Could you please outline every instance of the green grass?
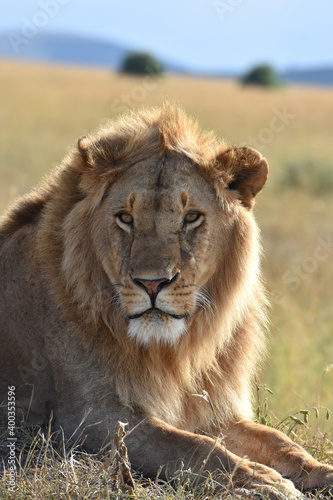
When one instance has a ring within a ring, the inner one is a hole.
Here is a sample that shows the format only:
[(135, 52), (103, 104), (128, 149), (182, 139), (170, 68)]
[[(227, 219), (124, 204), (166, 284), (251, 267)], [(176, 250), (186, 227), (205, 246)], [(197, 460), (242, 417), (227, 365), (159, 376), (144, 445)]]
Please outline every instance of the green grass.
[[(261, 150), (270, 163), (270, 180), (258, 199), (255, 211), (261, 229), (264, 252), (263, 267), (267, 288), (271, 296), (269, 353), (260, 378), (275, 394), (267, 396), (269, 411), (263, 405), (259, 413), (276, 425), (283, 421), (284, 430), (289, 431), (295, 422), (288, 416), (305, 417), (298, 410), (321, 408), (318, 419), (315, 410), (310, 410), (308, 424), (298, 426), (299, 438), (320, 458), (332, 462), (330, 437), (333, 426), (333, 419), (326, 420), (326, 407), (333, 411), (333, 336), (332, 280), (333, 274), (333, 180), (332, 146), (333, 126), (333, 91), (292, 87), (276, 90), (245, 88), (233, 82), (167, 76), (147, 86), (143, 79), (116, 75), (105, 71), (0, 63), (1, 88), (0, 101), (0, 214), (18, 195), (27, 191), (60, 162), (70, 145), (107, 118), (113, 118), (121, 109), (160, 104), (164, 97), (178, 101), (207, 128), (213, 129), (232, 144), (249, 144)], [(55, 466), (49, 467), (53, 459), (52, 452), (47, 451), (43, 469), (22, 471), (22, 498), (75, 498), (75, 480), (79, 481), (82, 498), (108, 498), (107, 488), (108, 480), (104, 473), (98, 476), (99, 458), (73, 454), (73, 461), (59, 454)], [(138, 494), (149, 498), (175, 498), (170, 486), (143, 485), (139, 482)], [(177, 498), (194, 498), (189, 496), (180, 488)], [(0, 498), (7, 498), (2, 480)]]

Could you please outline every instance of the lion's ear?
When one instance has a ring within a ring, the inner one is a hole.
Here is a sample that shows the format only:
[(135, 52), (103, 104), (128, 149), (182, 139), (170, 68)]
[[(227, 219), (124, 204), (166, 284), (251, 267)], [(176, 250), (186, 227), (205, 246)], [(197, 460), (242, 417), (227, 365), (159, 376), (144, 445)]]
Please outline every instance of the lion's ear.
[(85, 136), (81, 136), (78, 140), (77, 145), (82, 161), (82, 163), (81, 167), (82, 167), (84, 171), (85, 169), (93, 166), (92, 163), (89, 153), (89, 147), (90, 143), (89, 139)]
[(76, 164), (80, 179), (79, 186), (83, 192), (92, 194), (94, 196), (96, 205), (100, 202), (104, 194), (105, 190), (120, 172), (120, 168), (115, 167), (112, 155), (112, 151), (107, 142), (102, 139), (96, 139), (83, 136), (79, 138), (77, 145)]
[(255, 196), (260, 192), (267, 180), (268, 176), (268, 164), (266, 160), (259, 152), (252, 148), (248, 147), (232, 147), (218, 156), (219, 167), (226, 173), (227, 185), (228, 189), (238, 191), (240, 199), (243, 205), (249, 209), (253, 208)]
[(103, 189), (103, 184), (100, 180), (100, 169), (96, 167), (95, 161), (92, 155), (92, 145), (90, 140), (85, 135), (79, 138), (77, 145), (78, 151), (78, 160), (76, 164), (80, 173), (80, 188), (86, 193), (90, 193), (97, 194), (96, 200), (99, 202), (103, 194), (102, 187)]

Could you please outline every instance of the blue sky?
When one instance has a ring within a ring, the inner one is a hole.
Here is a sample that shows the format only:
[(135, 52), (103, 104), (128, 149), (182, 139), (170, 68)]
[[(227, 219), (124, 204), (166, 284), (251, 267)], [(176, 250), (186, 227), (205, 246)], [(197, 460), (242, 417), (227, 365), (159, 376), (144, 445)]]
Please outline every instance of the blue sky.
[(73, 34), (96, 38), (102, 40), (120, 42), (131, 48), (148, 50), (162, 58), (183, 64), (195, 70), (230, 71), (242, 71), (257, 63), (268, 62), (281, 69), (333, 66), (333, 0), (235, 0), (170, 0), (163, 2), (156, 0), (0, 0), (0, 33), (11, 31), (20, 32), (26, 20), (33, 21), (45, 5), (53, 6), (53, 14), (48, 16), (48, 22), (41, 28), (44, 32)]

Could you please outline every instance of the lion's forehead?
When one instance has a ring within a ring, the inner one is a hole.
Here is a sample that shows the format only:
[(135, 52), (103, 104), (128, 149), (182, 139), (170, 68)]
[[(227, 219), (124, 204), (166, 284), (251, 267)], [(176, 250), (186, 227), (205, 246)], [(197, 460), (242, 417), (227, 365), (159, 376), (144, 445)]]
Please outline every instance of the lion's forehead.
[(170, 215), (185, 203), (183, 195), (187, 196), (186, 202), (200, 205), (204, 208), (207, 205), (215, 204), (216, 194), (213, 186), (204, 177), (196, 167), (187, 160), (180, 158), (173, 159), (162, 161), (150, 160), (133, 166), (122, 174), (111, 189), (112, 195), (112, 199), (116, 205), (124, 205), (129, 202), (133, 205), (140, 206), (140, 210), (150, 212), (157, 214), (162, 211), (167, 210)]

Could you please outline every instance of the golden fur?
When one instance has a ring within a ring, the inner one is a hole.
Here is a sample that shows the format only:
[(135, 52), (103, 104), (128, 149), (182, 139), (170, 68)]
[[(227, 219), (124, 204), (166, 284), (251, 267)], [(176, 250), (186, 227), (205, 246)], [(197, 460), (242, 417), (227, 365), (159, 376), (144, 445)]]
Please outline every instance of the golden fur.
[[(28, 422), (43, 423), (53, 409), (56, 422), (69, 436), (82, 424), (102, 423), (88, 430), (87, 449), (99, 449), (118, 420), (127, 420), (132, 427), (143, 421), (127, 440), (131, 462), (146, 474), (154, 475), (159, 467), (188, 456), (193, 447), (191, 467), (215, 445), (213, 440), (196, 434), (214, 435), (223, 429), (230, 453), (217, 445), (206, 467), (212, 471), (237, 465), (236, 484), (268, 488), (272, 498), (280, 498), (273, 485), (277, 483), (295, 499), (298, 495), (292, 484), (264, 465), (256, 468), (250, 461), (238, 462), (232, 451), (271, 466), (277, 444), (282, 442), (286, 450), (277, 469), (288, 469), (288, 447), (295, 452), (295, 445), (275, 430), (266, 438), (266, 429), (262, 434), (264, 441), (272, 443), (266, 458), (260, 456), (260, 436), (255, 447), (252, 440), (251, 381), (264, 350), (263, 325), (265, 300), (260, 280), (259, 258), (260, 250), (258, 230), (251, 211), (255, 196), (266, 182), (268, 169), (266, 160), (252, 148), (229, 148), (210, 133), (205, 133), (177, 107), (167, 107), (129, 114), (97, 131), (95, 135), (83, 138), (47, 182), (16, 203), (3, 220), (0, 229), (0, 286), (6, 290), (0, 307), (2, 345), (6, 345), (1, 362), (4, 395), (8, 384), (18, 387), (18, 406), (26, 413), (29, 400)], [(332, 486), (332, 469), (321, 466), (322, 474), (307, 485), (299, 468), (306, 459), (314, 471), (320, 465), (298, 447), (299, 460), (289, 473), (297, 487)], [(155, 451), (144, 453), (145, 438), (155, 441)], [(208, 393), (214, 414), (209, 403), (198, 395)], [(35, 387), (32, 404), (29, 399), (31, 384)]]

